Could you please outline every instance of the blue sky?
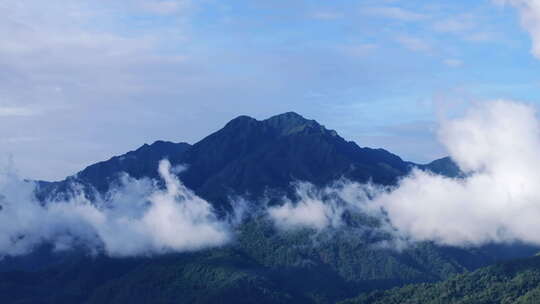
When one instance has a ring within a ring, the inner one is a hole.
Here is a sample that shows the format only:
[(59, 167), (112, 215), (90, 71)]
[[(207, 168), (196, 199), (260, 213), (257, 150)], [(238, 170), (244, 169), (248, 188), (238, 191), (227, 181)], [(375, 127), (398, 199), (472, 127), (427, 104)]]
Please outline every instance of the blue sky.
[(413, 0), (302, 1), (222, 0), (142, 0), (16, 1), (0, 0), (3, 17), (0, 23), (0, 157), (12, 156), (22, 175), (29, 178), (60, 179), (92, 163), (160, 139), (194, 143), (239, 115), (249, 115), (262, 119), (282, 112), (293, 111), (316, 120), (362, 146), (383, 147), (408, 160), (426, 162), (446, 154), (438, 145), (435, 133), (438, 119), (458, 112), (469, 102), (504, 98), (536, 103), (540, 101), (540, 51), (534, 52), (540, 35), (540, 0), (421, 1)]

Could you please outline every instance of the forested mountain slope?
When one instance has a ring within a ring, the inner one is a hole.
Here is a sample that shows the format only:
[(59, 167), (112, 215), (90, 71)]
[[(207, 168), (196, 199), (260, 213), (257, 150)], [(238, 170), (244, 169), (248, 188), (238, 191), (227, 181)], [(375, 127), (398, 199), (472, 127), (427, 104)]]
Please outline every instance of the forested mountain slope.
[(473, 272), (455, 276), (445, 281), (434, 284), (418, 284), (390, 290), (375, 292), (342, 302), (350, 304), (356, 303), (367, 304), (390, 304), (394, 303), (409, 304), (428, 304), (432, 303), (443, 304), (489, 304), (493, 303), (526, 304), (540, 303), (540, 257), (529, 258), (496, 264)]

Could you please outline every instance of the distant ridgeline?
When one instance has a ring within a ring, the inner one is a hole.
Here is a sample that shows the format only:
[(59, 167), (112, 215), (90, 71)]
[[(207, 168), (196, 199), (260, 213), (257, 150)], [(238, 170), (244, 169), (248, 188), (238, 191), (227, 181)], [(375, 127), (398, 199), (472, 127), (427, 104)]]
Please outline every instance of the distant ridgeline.
[(345, 140), (334, 131), (327, 129), (313, 120), (308, 120), (293, 112), (289, 112), (261, 121), (245, 116), (241, 116), (231, 121), (222, 129), (208, 136), (194, 145), (157, 141), (151, 145), (146, 144), (136, 150), (92, 165), (76, 174), (58, 182), (40, 182), (39, 198), (56, 197), (69, 190), (71, 184), (82, 185), (91, 197), (93, 188), (103, 194), (116, 181), (121, 173), (126, 173), (135, 178), (148, 177), (158, 179), (157, 167), (160, 160), (169, 159), (173, 166), (184, 165), (189, 169), (178, 174), (184, 184), (198, 195), (212, 203), (220, 211), (227, 202), (227, 197), (231, 195), (249, 196), (255, 202), (264, 194), (274, 191), (281, 193), (289, 191), (292, 181), (306, 181), (318, 186), (325, 185), (343, 177), (353, 181), (364, 183), (370, 181), (377, 184), (390, 185), (394, 184), (414, 167), (453, 177), (460, 175), (459, 169), (450, 158), (443, 158), (426, 165), (419, 165), (404, 161), (399, 157), (383, 149), (360, 148), (356, 143)]
[[(367, 228), (378, 225), (370, 217), (349, 215), (347, 228), (330, 232), (316, 232), (308, 228), (282, 232), (266, 218), (259, 216), (248, 217), (237, 229), (237, 237), (229, 245), (193, 252), (134, 258), (112, 258), (100, 255), (91, 257), (80, 251), (54, 253), (45, 245), (30, 255), (22, 257), (6, 257), (0, 264), (0, 302), (5, 303), (314, 303), (333, 303), (363, 294), (368, 298), (356, 298), (358, 303), (380, 303), (373, 300), (373, 294), (396, 299), (409, 293), (423, 300), (422, 288), (447, 288), (442, 285), (419, 285), (408, 290), (374, 294), (370, 292), (416, 283), (441, 281), (455, 275), (489, 265), (499, 260), (533, 255), (539, 249), (521, 245), (490, 245), (479, 248), (463, 248), (440, 246), (430, 242), (417, 243), (399, 250), (372, 245), (389, 236), (374, 234)], [(182, 165), (188, 168), (177, 173), (181, 181), (198, 195), (207, 200), (223, 215), (232, 209), (228, 198), (235, 195), (242, 196), (252, 205), (250, 210), (256, 210), (262, 197), (269, 198), (292, 194), (291, 181), (305, 181), (321, 187), (342, 178), (361, 183), (370, 182), (383, 185), (394, 185), (415, 167), (451, 177), (463, 176), (458, 167), (447, 157), (425, 165), (414, 164), (382, 149), (362, 148), (312, 120), (308, 120), (295, 113), (286, 113), (261, 121), (244, 116), (232, 120), (223, 128), (193, 145), (159, 141), (103, 162), (97, 163), (62, 181), (54, 182), (39, 182), (38, 197), (43, 200), (70, 195), (71, 184), (80, 184), (91, 199), (95, 193), (106, 193), (123, 171), (135, 178), (158, 178), (157, 168), (160, 160), (168, 158), (173, 166)], [(386, 303), (408, 303), (399, 301)]]

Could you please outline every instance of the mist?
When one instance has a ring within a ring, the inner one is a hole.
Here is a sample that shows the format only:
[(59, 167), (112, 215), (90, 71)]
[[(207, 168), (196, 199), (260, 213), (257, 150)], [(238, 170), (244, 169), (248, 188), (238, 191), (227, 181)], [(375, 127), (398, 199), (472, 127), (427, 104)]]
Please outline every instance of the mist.
[(539, 224), (540, 210), (540, 162), (540, 129), (535, 107), (515, 102), (499, 100), (475, 105), (461, 118), (443, 121), (439, 133), (439, 139), (445, 146), (453, 159), (468, 176), (462, 179), (451, 179), (416, 170), (408, 177), (402, 180), (397, 188), (378, 197), (372, 203), (385, 209), (394, 226), (417, 240), (431, 240), (450, 245), (476, 245), (492, 242), (508, 242), (519, 241), (540, 245)]
[(269, 209), (269, 216), (278, 227), (292, 229), (299, 227), (309, 227), (319, 229), (335, 228), (343, 225), (342, 214), (345, 209), (375, 216), (381, 220), (382, 229), (393, 232), (396, 238), (406, 239), (412, 242), (421, 241), (433, 241), (440, 244), (458, 246), (478, 246), (489, 243), (504, 243), (521, 242), (540, 245), (540, 168), (540, 123), (534, 106), (512, 101), (499, 100), (473, 104), (462, 117), (440, 121), (438, 136), (451, 157), (465, 174), (464, 178), (450, 178), (417, 169), (413, 170), (394, 187), (381, 187), (344, 181), (316, 192), (306, 190), (313, 186), (303, 184), (297, 187), (298, 202), (294, 203), (286, 200), (283, 205)]
[(381, 217), (380, 210), (371, 210), (367, 208), (370, 198), (384, 191), (384, 187), (372, 184), (361, 184), (352, 182), (345, 179), (341, 179), (326, 187), (319, 188), (312, 184), (305, 182), (299, 182), (294, 184), (295, 192), (295, 199), (291, 199), (286, 197), (282, 199), (282, 204), (268, 208), (266, 212), (278, 228), (283, 230), (305, 228), (310, 228), (319, 231), (326, 229), (337, 229), (345, 227), (343, 216), (347, 212), (369, 215), (376, 217)]
[(82, 193), (74, 195), (67, 201), (41, 203), (34, 196), (35, 185), (21, 179), (11, 170), (5, 170), (0, 176), (1, 209), (0, 214), (0, 255), (17, 255), (26, 254), (42, 243), (52, 243), (56, 250), (67, 250), (77, 246), (86, 248), (95, 253), (101, 252), (111, 256), (127, 256), (148, 255), (196, 250), (225, 244), (231, 237), (230, 228), (232, 224), (232, 218), (219, 220), (216, 216), (210, 204), (185, 187), (171, 171), (171, 164), (165, 160), (159, 163), (159, 175), (166, 185), (164, 189), (159, 188), (156, 182), (148, 179), (135, 180), (127, 176), (123, 177), (120, 184), (103, 197), (99, 197), (94, 201), (89, 201)]

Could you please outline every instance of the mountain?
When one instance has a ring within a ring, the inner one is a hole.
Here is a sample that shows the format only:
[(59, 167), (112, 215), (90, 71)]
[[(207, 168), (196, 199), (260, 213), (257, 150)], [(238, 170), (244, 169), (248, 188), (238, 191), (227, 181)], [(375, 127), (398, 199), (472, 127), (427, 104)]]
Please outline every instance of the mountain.
[(484, 304), (497, 303), (530, 304), (540, 303), (540, 257), (531, 258), (499, 263), (473, 272), (455, 276), (443, 282), (432, 284), (424, 284), (412, 285), (387, 291), (375, 292), (342, 302), (344, 304), (352, 304), (356, 303), (367, 304), (383, 304), (392, 303), (415, 304), (452, 304)]
[(201, 196), (211, 201), (217, 201), (232, 194), (236, 194), (258, 198), (268, 190), (287, 189), (292, 181), (307, 181), (317, 185), (323, 185), (343, 177), (356, 181), (365, 182), (369, 180), (382, 184), (391, 184), (409, 171), (409, 165), (397, 156), (381, 149), (361, 148), (353, 142), (349, 142), (340, 137), (335, 131), (327, 129), (313, 120), (308, 120), (297, 114), (290, 112), (261, 121), (245, 116), (238, 117), (230, 122), (223, 128), (197, 143), (183, 155), (170, 159), (175, 164), (186, 164), (190, 168), (180, 175), (183, 182)]
[(186, 143), (174, 143), (162, 141), (157, 141), (150, 145), (145, 144), (136, 150), (119, 156), (115, 156), (106, 161), (99, 162), (91, 165), (74, 175), (68, 177), (62, 181), (54, 182), (38, 181), (39, 188), (37, 195), (42, 200), (55, 198), (62, 199), (67, 195), (71, 194), (72, 185), (76, 184), (82, 186), (91, 199), (94, 189), (99, 193), (105, 193), (117, 181), (121, 174), (125, 173), (134, 178), (139, 179), (144, 177), (153, 178), (158, 178), (158, 174), (157, 170), (159, 161), (165, 159), (185, 153), (192, 146)]
[(445, 157), (440, 159), (435, 160), (428, 164), (424, 165), (416, 165), (418, 168), (431, 171), (431, 172), (449, 177), (456, 178), (464, 177), (466, 175), (453, 160), (449, 157)]
[[(26, 257), (4, 258), (0, 263), (0, 301), (7, 303), (228, 303), (332, 303), (366, 293), (422, 282), (437, 282), (502, 260), (533, 255), (539, 248), (519, 245), (489, 245), (478, 248), (462, 248), (443, 246), (430, 242), (417, 243), (397, 249), (391, 246), (393, 236), (379, 229), (380, 220), (367, 215), (347, 213), (344, 228), (319, 231), (307, 228), (281, 232), (266, 216), (253, 212), (235, 230), (235, 239), (225, 246), (193, 252), (124, 259), (95, 255), (58, 253), (46, 248)], [(156, 178), (159, 159), (168, 158), (174, 166), (181, 165), (187, 168), (177, 174), (186, 186), (211, 202), (219, 212), (228, 212), (228, 196), (241, 195), (247, 198), (256, 212), (259, 198), (281, 197), (292, 192), (292, 181), (306, 181), (321, 187), (342, 177), (355, 181), (393, 185), (414, 167), (453, 177), (463, 176), (456, 165), (449, 157), (424, 165), (410, 163), (385, 150), (360, 147), (314, 121), (291, 112), (260, 120), (241, 116), (227, 123), (223, 128), (194, 144), (158, 142), (93, 165), (62, 181), (39, 183), (38, 195), (41, 199), (58, 198), (69, 194), (72, 184), (81, 184), (88, 196), (106, 192), (124, 171), (136, 178)]]
[(372, 182), (385, 185), (395, 184), (399, 178), (406, 175), (414, 165), (419, 168), (453, 176), (457, 175), (458, 169), (449, 158), (442, 159), (427, 165), (418, 165), (404, 161), (396, 155), (382, 149), (361, 148), (356, 143), (343, 139), (334, 131), (326, 128), (313, 120), (309, 120), (293, 112), (288, 112), (262, 121), (246, 116), (237, 117), (228, 123), (221, 129), (191, 146), (186, 143), (174, 143), (159, 141), (151, 145), (145, 145), (136, 150), (90, 166), (80, 172), (61, 181), (52, 183), (40, 182), (39, 198), (60, 197), (71, 189), (73, 184), (81, 184), (91, 198), (93, 189), (104, 194), (123, 172), (135, 178), (147, 177), (157, 178), (157, 163), (164, 158), (168, 158), (173, 166), (182, 165), (189, 168), (180, 173), (180, 178), (187, 187), (193, 190), (200, 196), (210, 201), (219, 210), (227, 207), (229, 195), (239, 195), (256, 200), (265, 195), (269, 196), (276, 190), (280, 196), (290, 190), (291, 181), (305, 181), (321, 186), (343, 177), (358, 182)]

